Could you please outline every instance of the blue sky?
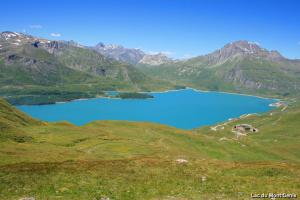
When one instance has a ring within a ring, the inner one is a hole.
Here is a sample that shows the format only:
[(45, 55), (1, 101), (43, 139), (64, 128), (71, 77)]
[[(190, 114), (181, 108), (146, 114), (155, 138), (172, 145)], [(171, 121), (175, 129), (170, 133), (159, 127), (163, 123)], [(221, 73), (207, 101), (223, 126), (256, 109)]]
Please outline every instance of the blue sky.
[(8, 30), (21, 32), (25, 31), (30, 34), (51, 39), (73, 40), (86, 45), (94, 45), (99, 42), (120, 44), (132, 48), (139, 48), (151, 52), (169, 52), (171, 56), (178, 58), (206, 54), (232, 41), (243, 39), (258, 42), (265, 48), (278, 50), (285, 56), (291, 58), (300, 58), (300, 1), (294, 0), (179, 0), (72, 0), (21, 0), (1, 1), (0, 24), (0, 31)]

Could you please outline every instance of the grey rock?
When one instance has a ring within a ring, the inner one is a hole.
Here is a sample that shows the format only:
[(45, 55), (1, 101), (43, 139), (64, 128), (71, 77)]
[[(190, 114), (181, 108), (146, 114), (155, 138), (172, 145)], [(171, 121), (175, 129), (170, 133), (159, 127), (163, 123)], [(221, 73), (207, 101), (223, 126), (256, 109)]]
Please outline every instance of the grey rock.
[(145, 54), (142, 50), (138, 49), (134, 49), (126, 48), (120, 45), (116, 45), (112, 44), (106, 45), (105, 44), (100, 42), (94, 47), (92, 48), (94, 49), (98, 52), (105, 56), (116, 60), (119, 61), (131, 64), (136, 64), (143, 58)]
[(140, 64), (155, 65), (159, 65), (167, 63), (172, 61), (167, 55), (162, 53), (157, 53), (159, 54), (149, 55), (145, 55), (139, 62)]

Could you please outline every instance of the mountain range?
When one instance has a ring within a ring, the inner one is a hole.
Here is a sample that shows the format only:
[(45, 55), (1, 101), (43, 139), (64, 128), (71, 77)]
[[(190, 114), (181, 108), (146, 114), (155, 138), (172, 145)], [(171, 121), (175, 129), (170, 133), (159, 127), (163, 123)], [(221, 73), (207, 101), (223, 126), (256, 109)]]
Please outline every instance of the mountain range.
[[(82, 79), (90, 79), (96, 76), (109, 78), (119, 80), (130, 81), (135, 82), (135, 78), (130, 75), (137, 73), (139, 73), (129, 65), (121, 63), (100, 54), (93, 50), (84, 47), (72, 41), (71, 42), (61, 41), (52, 41), (25, 35), (20, 33), (4, 32), (0, 34), (1, 48), (1, 54), (2, 62), (9, 70), (14, 67), (11, 65), (20, 65), (15, 67), (16, 70), (21, 70), (23, 75), (27, 75), (28, 79), (24, 80), (26, 81), (39, 84), (55, 84), (60, 82), (57, 79), (61, 78), (60, 81), (70, 82), (74, 79), (68, 80), (64, 80), (68, 77), (77, 76), (74, 81), (78, 82)], [(33, 73), (40, 73), (36, 76), (32, 76)], [(12, 77), (12, 81), (19, 81)], [(69, 74), (57, 74), (67, 72)]]
[(104, 90), (150, 90), (165, 86), (169, 87), (169, 83), (151, 78), (130, 64), (113, 59), (103, 55), (92, 48), (81, 45), (73, 41), (53, 41), (20, 33), (6, 31), (0, 34), (0, 94), (5, 97), (9, 97), (17, 95), (35, 96), (39, 98), (40, 95), (50, 96), (53, 92), (56, 96), (70, 96), (70, 91), (72, 97), (76, 98), (81, 97), (90, 97), (100, 94)]
[(113, 59), (130, 64), (136, 65), (138, 64), (155, 65), (159, 65), (173, 61), (167, 55), (163, 53), (152, 54), (148, 54), (141, 50), (136, 48), (126, 48), (120, 45), (111, 44), (107, 45), (103, 43), (99, 43), (94, 47), (92, 48), (94, 49), (101, 54)]
[(299, 94), (300, 90), (300, 60), (293, 60), (285, 58), (277, 51), (270, 51), (261, 47), (255, 43), (241, 40), (227, 44), (224, 47), (209, 54), (192, 58), (184, 61), (178, 61), (157, 66), (150, 66), (142, 68), (144, 72), (149, 75), (177, 82), (177, 84), (181, 84), (201, 89), (207, 90), (226, 91), (253, 94), (266, 95), (291, 96)]
[[(134, 54), (132, 50), (122, 47), (122, 60), (112, 55), (120, 55), (113, 53), (109, 56), (92, 47), (87, 47), (72, 41), (53, 41), (15, 32), (1, 32), (0, 37), (0, 95), (13, 104), (39, 104), (105, 95), (103, 91), (109, 90), (132, 91), (163, 90), (188, 86), (200, 89), (236, 92), (284, 98), (284, 102), (278, 102), (278, 108), (266, 113), (247, 115), (231, 119), (218, 125), (206, 126), (190, 130), (183, 130), (161, 124), (112, 120), (95, 121), (79, 127), (66, 121), (56, 122), (47, 122), (34, 119), (0, 98), (0, 170), (0, 199), (96, 199), (109, 200), (162, 199), (166, 200), (201, 199), (245, 199), (267, 193), (296, 198), (299, 193), (300, 171), (299, 137), (300, 119), (299, 89), (300, 83), (300, 61), (288, 59), (276, 51), (270, 51), (255, 43), (244, 41), (233, 42), (209, 54), (185, 60), (172, 60), (160, 55), (127, 56)], [(238, 126), (256, 127), (258, 132), (247, 131), (237, 132), (234, 128)], [(128, 57), (137, 59), (130, 64)]]
[[(33, 103), (48, 103), (52, 101), (63, 100), (101, 95), (106, 90), (149, 91), (188, 87), (206, 90), (223, 91), (278, 97), (289, 96), (297, 96), (300, 91), (300, 60), (292, 60), (284, 57), (277, 51), (270, 51), (255, 43), (243, 40), (230, 43), (220, 49), (206, 55), (196, 57), (185, 60), (173, 60), (162, 53), (154, 54), (148, 54), (141, 50), (128, 48), (118, 45), (107, 45), (100, 43), (92, 47), (85, 46), (72, 41), (58, 41), (45, 39), (21, 33), (5, 31), (0, 34), (0, 94), (14, 104)], [(32, 100), (24, 102), (27, 98), (40, 99), (42, 95), (42, 100)], [(45, 98), (51, 99), (50, 95), (54, 95), (52, 100), (45, 100)]]

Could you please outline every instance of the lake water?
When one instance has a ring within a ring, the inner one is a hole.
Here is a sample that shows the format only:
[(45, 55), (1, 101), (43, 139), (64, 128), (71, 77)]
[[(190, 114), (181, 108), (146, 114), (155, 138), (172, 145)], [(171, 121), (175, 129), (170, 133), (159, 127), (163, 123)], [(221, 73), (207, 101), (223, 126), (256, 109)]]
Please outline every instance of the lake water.
[(191, 89), (184, 89), (186, 90), (172, 91), (161, 93), (152, 93), (154, 99), (117, 99), (101, 98), (85, 100), (80, 100), (64, 103), (59, 103), (50, 105), (18, 106), (18, 108), (36, 118), (50, 122), (66, 120), (77, 125), (82, 125), (95, 120), (116, 120), (145, 121), (159, 123), (173, 126), (185, 129), (190, 129), (206, 125), (210, 125), (227, 120), (230, 118), (234, 118), (244, 114), (253, 113), (260, 113), (268, 111), (273, 108), (268, 105), (277, 101), (273, 99), (266, 99), (250, 96), (213, 92), (201, 92)]

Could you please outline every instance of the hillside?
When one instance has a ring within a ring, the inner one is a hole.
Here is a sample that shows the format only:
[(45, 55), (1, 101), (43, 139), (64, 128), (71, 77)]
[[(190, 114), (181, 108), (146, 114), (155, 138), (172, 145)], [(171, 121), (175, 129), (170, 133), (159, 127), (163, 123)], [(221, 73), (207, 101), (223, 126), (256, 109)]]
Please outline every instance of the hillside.
[(2, 131), (6, 131), (6, 130), (15, 128), (20, 127), (28, 126), (40, 123), (38, 120), (36, 120), (30, 117), (24, 113), (18, 110), (13, 107), (3, 99), (0, 99), (0, 120), (1, 126), (0, 124), (1, 130)]
[(223, 91), (278, 97), (291, 97), (298, 96), (300, 88), (300, 61), (287, 59), (276, 51), (270, 51), (261, 47), (257, 44), (246, 41), (239, 41), (228, 44), (222, 48), (204, 56), (200, 56), (186, 60), (171, 60), (165, 54), (149, 55), (138, 49), (131, 49), (116, 45), (108, 45), (100, 44), (93, 48), (83, 46), (73, 41), (54, 41), (14, 32), (1, 32), (0, 37), (0, 95), (14, 104), (42, 104), (53, 103), (57, 101), (66, 101), (78, 98), (89, 98), (103, 95), (103, 91), (111, 90), (128, 91), (157, 91), (186, 86), (206, 90)]
[(86, 98), (101, 95), (103, 90), (131, 90), (135, 91), (142, 90), (148, 90), (166, 88), (171, 88), (173, 84), (147, 76), (131, 65), (123, 63), (117, 61), (106, 57), (92, 49), (81, 45), (71, 41), (53, 41), (15, 32), (1, 32), (0, 37), (0, 94), (11, 102), (17, 104), (37, 104), (50, 103), (77, 98)]
[(159, 66), (150, 66), (141, 68), (145, 73), (156, 77), (173, 81), (180, 85), (184, 85), (201, 89), (207, 90), (236, 92), (250, 94), (254, 94), (266, 96), (294, 96), (300, 93), (300, 60), (290, 60), (285, 58), (276, 51), (269, 51), (254, 43), (246, 41), (238, 41), (226, 45), (222, 48), (206, 55), (193, 58), (183, 61), (179, 61), (168, 64), (164, 64)]
[[(33, 120), (1, 100), (0, 107), (0, 118), (1, 124), (7, 124), (7, 119), (15, 125), (9, 131), (1, 128), (0, 153), (0, 199), (18, 199), (22, 197), (34, 197), (38, 199), (94, 199), (100, 199), (106, 197), (117, 200), (136, 199), (205, 199), (209, 198), (236, 199), (248, 199), (251, 193), (270, 192), (300, 193), (299, 185), (300, 178), (299, 133), (300, 106), (295, 103), (286, 107), (258, 116), (251, 116), (235, 120), (217, 127), (206, 127), (190, 131), (186, 131), (158, 124), (129, 122), (123, 121), (98, 121), (79, 127), (66, 122), (54, 123), (43, 123)], [(233, 125), (247, 123), (256, 127), (260, 132), (237, 137), (232, 131)], [(16, 132), (21, 127), (23, 139), (16, 139), (10, 135)]]

